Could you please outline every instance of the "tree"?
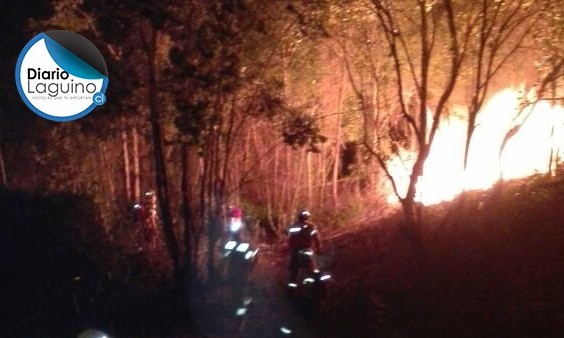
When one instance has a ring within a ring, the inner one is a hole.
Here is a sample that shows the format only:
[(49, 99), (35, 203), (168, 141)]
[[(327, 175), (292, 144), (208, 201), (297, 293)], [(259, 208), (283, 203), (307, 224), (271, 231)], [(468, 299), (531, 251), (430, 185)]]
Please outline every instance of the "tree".
[(107, 94), (110, 99), (96, 119), (103, 118), (112, 126), (116, 136), (124, 135), (125, 192), (130, 191), (131, 182), (127, 181), (130, 166), (128, 128), (146, 128), (151, 141), (152, 165), (148, 167), (153, 171), (163, 233), (178, 289), (188, 289), (189, 276), (196, 277), (201, 234), (206, 234), (208, 276), (213, 278), (215, 249), (223, 217), (223, 207), (241, 185), (234, 178), (244, 176), (233, 172), (241, 158), (237, 151), (244, 146), (243, 138), (253, 132), (250, 122), (263, 121), (285, 135), (286, 143), (313, 147), (322, 140), (314, 120), (302, 114), (303, 108), (286, 105), (281, 96), (282, 90), (276, 75), (268, 70), (280, 60), (275, 57), (279, 43), (293, 24), (271, 19), (270, 14), (280, 4), (266, 4), (251, 1), (215, 2), (206, 3), (185, 1), (145, 2), (141, 4), (119, 1), (86, 1), (60, 0), (54, 2), (55, 14), (50, 20), (38, 23), (43, 27), (71, 29), (83, 33), (101, 47), (108, 60), (112, 82)]
[[(455, 3), (447, 0), (439, 3), (426, 1), (405, 1), (401, 2), (375, 1), (361, 3), (372, 15), (363, 18), (365, 24), (356, 31), (353, 26), (349, 31), (357, 34), (358, 44), (354, 47), (345, 39), (337, 40), (347, 65), (350, 83), (356, 96), (364, 123), (363, 142), (367, 150), (377, 161), (391, 183), (394, 191), (402, 205), (410, 233), (417, 237), (415, 226), (418, 222), (417, 182), (423, 174), (424, 166), (440, 122), (446, 111), (448, 103), (459, 77), (467, 46), (464, 37), (470, 35), (472, 16), (465, 16), (467, 25), (460, 24)], [(390, 166), (392, 156), (409, 166), (410, 176), (403, 192)], [(439, 79), (430, 75), (440, 68), (443, 75)], [(405, 149), (415, 153), (413, 158), (405, 158)], [(361, 53), (362, 63), (353, 57)], [(357, 68), (360, 63), (364, 64), (362, 68)]]
[(479, 3), (472, 3), (467, 5), (468, 11), (477, 14), (471, 34), (468, 36), (471, 56), (467, 65), (470, 70), (470, 80), (471, 84), (470, 99), (468, 110), (467, 132), (464, 155), (464, 169), (468, 168), (468, 156), (476, 122), (476, 118), (482, 106), (490, 91), (492, 81), (502, 68), (519, 56), (538, 28), (550, 7), (554, 6), (548, 1), (500, 1), (484, 0)]
[[(564, 96), (562, 92), (562, 79), (564, 76), (564, 51), (561, 42), (564, 37), (564, 14), (562, 1), (556, 1), (551, 4), (542, 20), (542, 29), (536, 30), (535, 39), (541, 47), (542, 57), (537, 62), (537, 67), (539, 74), (539, 78), (537, 86), (537, 93), (536, 98), (539, 100), (550, 100), (553, 105), (564, 100)], [(558, 149), (551, 148), (550, 157), (548, 160), (548, 173), (552, 175), (559, 160)], [(555, 126), (553, 125), (551, 131), (551, 137), (554, 137)]]

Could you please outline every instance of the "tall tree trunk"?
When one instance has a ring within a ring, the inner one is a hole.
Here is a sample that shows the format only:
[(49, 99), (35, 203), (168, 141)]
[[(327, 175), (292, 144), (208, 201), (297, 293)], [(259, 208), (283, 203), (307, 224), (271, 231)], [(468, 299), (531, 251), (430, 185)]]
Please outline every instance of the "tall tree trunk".
[[(332, 193), (333, 203), (335, 207), (338, 207), (338, 177), (340, 158), (340, 137), (341, 139), (340, 132), (340, 127), (338, 124), (337, 129), (336, 142), (334, 154), (333, 170), (332, 185)], [(340, 124), (340, 114), (337, 118), (337, 123)]]
[(323, 147), (323, 150), (320, 156), (320, 162), (319, 166), (320, 170), (319, 171), (321, 176), (320, 177), (320, 182), (321, 187), (319, 197), (319, 202), (318, 202), (320, 207), (323, 207), (325, 203), (325, 193), (326, 189), (328, 172), (329, 172), (329, 168), (330, 163), (327, 163), (328, 151), (328, 147)]
[(141, 201), (141, 185), (140, 164), (140, 159), (141, 155), (139, 151), (139, 138), (138, 134), (139, 132), (136, 126), (133, 130), (133, 171), (134, 187), (133, 191), (134, 195), (134, 199), (137, 201)]
[(341, 73), (341, 78), (338, 96), (337, 108), (336, 135), (334, 157), (333, 175), (333, 179), (332, 184), (333, 184), (332, 191), (333, 202), (335, 207), (338, 207), (338, 176), (340, 159), (341, 137), (341, 131), (342, 93), (343, 86), (344, 68), (344, 61), (343, 63)]
[(291, 206), (291, 210), (295, 212), (298, 208), (298, 201), (300, 200), (300, 196), (301, 182), (303, 168), (304, 166), (306, 149), (302, 147), (301, 151), (299, 164), (297, 172), (297, 178), (294, 182), (294, 193), (290, 204)]
[[(290, 164), (290, 156), (288, 147), (284, 147), (284, 153), (285, 167), (283, 184), (279, 206), (279, 216), (285, 227), (290, 222), (287, 215), (287, 208), (292, 206), (292, 199), (289, 184), (289, 178), (293, 173)], [(290, 89), (289, 64), (290, 63), (289, 58), (286, 54), (291, 53), (285, 45), (283, 45), (282, 52), (284, 91), (284, 101), (289, 102), (291, 90)], [(286, 212), (283, 212), (285, 208)]]
[[(285, 226), (290, 222), (288, 219), (287, 209), (292, 207), (291, 204), (291, 190), (289, 185), (293, 174), (293, 170), (290, 165), (291, 162), (290, 157), (290, 151), (288, 147), (283, 147), (284, 155), (284, 168), (283, 172), (284, 178), (282, 185), (281, 197), (280, 206), (280, 212), (281, 220)], [(283, 210), (286, 209), (286, 212)]]
[(130, 203), (134, 200), (132, 199), (131, 186), (131, 180), (130, 159), (129, 144), (127, 134), (127, 129), (125, 121), (125, 118), (121, 117), (122, 127), (121, 136), (122, 142), (124, 170), (125, 188), (125, 192), (126, 200)]
[(110, 164), (110, 162), (107, 147), (105, 143), (101, 143), (100, 147), (101, 147), (102, 158), (104, 170), (109, 189), (110, 195), (113, 200), (115, 200), (117, 196), (116, 195), (116, 190), (112, 174), (113, 170)]
[(275, 145), (274, 154), (274, 163), (272, 185), (272, 206), (268, 212), (269, 221), (274, 227), (279, 232), (279, 222), (274, 222), (273, 211), (277, 214), (278, 218), (281, 213), (279, 209), (280, 194), (279, 183), (279, 178), (278, 180), (279, 173), (278, 171), (280, 159), (279, 151), (279, 147)]
[(207, 165), (207, 155), (202, 156), (204, 157), (199, 157), (199, 166), (198, 179), (199, 181), (197, 186), (199, 186), (198, 197), (198, 205), (196, 208), (198, 215), (198, 225), (194, 238), (194, 272), (197, 273), (199, 272), (199, 257), (200, 245), (205, 227), (204, 227), (206, 220), (206, 205), (205, 196), (208, 172)]
[(104, 221), (103, 227), (107, 233), (111, 230), (108, 228), (114, 224), (116, 207), (117, 206), (123, 205), (123, 200), (116, 195), (114, 181), (113, 169), (110, 163), (106, 145), (104, 141), (98, 144), (99, 162), (101, 166), (101, 171), (99, 169), (101, 186), (102, 186), (104, 199), (108, 202), (105, 207), (110, 212), (103, 213), (108, 216)]
[(311, 162), (312, 162), (311, 158), (311, 154), (309, 151), (307, 154), (307, 193), (308, 191), (307, 199), (307, 203), (309, 207), (311, 207), (312, 201), (312, 192), (313, 194), (312, 187), (312, 173), (311, 175), (312, 166)]
[(161, 218), (162, 227), (166, 246), (172, 261), (175, 285), (178, 293), (181, 289), (182, 285), (180, 257), (178, 245), (170, 210), (168, 179), (164, 155), (162, 129), (160, 120), (159, 93), (156, 58), (155, 54), (157, 47), (157, 38), (158, 32), (154, 29), (150, 27), (148, 35), (142, 34), (140, 38), (144, 40), (148, 63), (147, 65), (149, 81), (148, 93), (151, 131), (152, 131), (153, 155), (155, 175), (156, 192)]
[(182, 145), (181, 160), (182, 164), (181, 173), (181, 183), (182, 209), (184, 221), (184, 232), (183, 236), (184, 248), (184, 253), (182, 263), (182, 272), (183, 288), (184, 304), (189, 306), (191, 302), (191, 286), (193, 277), (192, 270), (193, 266), (192, 247), (192, 228), (194, 220), (194, 214), (190, 203), (192, 191), (190, 182), (189, 151), (188, 147), (185, 143)]
[[(208, 232), (207, 264), (208, 278), (214, 279), (216, 274), (215, 261), (215, 247), (218, 237), (218, 233), (221, 228), (221, 222), (220, 215), (222, 188), (220, 170), (220, 134), (216, 132), (212, 136), (212, 141), (208, 147), (209, 153), (209, 157), (208, 161), (209, 165), (209, 176), (207, 188)], [(221, 128), (221, 126), (216, 127)]]
[[(552, 176), (554, 172), (553, 171), (555, 165), (556, 167), (558, 152), (555, 152), (554, 146), (554, 142), (552, 142), (550, 152), (548, 167), (548, 176)], [(551, 96), (552, 94), (551, 106), (554, 108), (556, 104), (556, 79), (553, 79), (551, 85)], [(550, 138), (552, 140), (554, 139), (555, 125), (554, 120), (551, 127)], [(554, 115), (554, 111), (552, 111), (551, 114)], [(554, 63), (553, 66), (554, 68)]]

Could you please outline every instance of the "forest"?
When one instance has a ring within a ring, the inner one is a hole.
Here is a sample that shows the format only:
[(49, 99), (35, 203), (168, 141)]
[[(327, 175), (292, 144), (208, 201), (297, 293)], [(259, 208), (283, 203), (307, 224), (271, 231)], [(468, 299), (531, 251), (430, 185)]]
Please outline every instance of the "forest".
[[(480, 303), (471, 291), (479, 285), (501, 285), (512, 274), (464, 279), (454, 260), (485, 262), (494, 245), (462, 220), (486, 227), (507, 217), (524, 232), (493, 230), (496, 239), (515, 238), (514, 253), (537, 249), (524, 239), (541, 220), (546, 220), (547, 238), (563, 238), (557, 227), (562, 211), (557, 203), (562, 189), (564, 142), (564, 4), (562, 0), (271, 0), (51, 0), (9, 1), (2, 15), (0, 99), (0, 257), (2, 310), (0, 336), (74, 337), (87, 328), (107, 329), (112, 337), (272, 337), (260, 324), (237, 325), (237, 335), (219, 310), (223, 301), (221, 244), (229, 205), (240, 206), (251, 242), (260, 249), (256, 276), (251, 276), (251, 290), (282, 283), (287, 270), (284, 246), (288, 229), (300, 208), (308, 208), (334, 256), (335, 294), (320, 310), (320, 319), (295, 326), (314, 328), (302, 337), (343, 336), (374, 337), (447, 337), (453, 331), (459, 336), (550, 336), (564, 327), (564, 311), (554, 315), (554, 321), (522, 328), (517, 325), (531, 314), (519, 311), (538, 299), (506, 306), (516, 311), (506, 314), (490, 289), (490, 302)], [(106, 103), (77, 121), (53, 122), (41, 118), (25, 107), (14, 85), (14, 71), (20, 50), (35, 34), (55, 29), (80, 33), (101, 51), (110, 72)], [(564, 301), (560, 274), (549, 277), (552, 266), (539, 264), (539, 289), (553, 294), (554, 305)], [(494, 303), (508, 316), (488, 322), (495, 328), (482, 330), (470, 318)], [(449, 326), (438, 328), (435, 316), (447, 314), (461, 302), (472, 303), (475, 308), (451, 317)], [(541, 257), (554, 262), (562, 260), (562, 243), (554, 239)], [(270, 303), (263, 311), (286, 307), (281, 286)], [(453, 239), (480, 252), (477, 257), (458, 254)], [(444, 301), (432, 311), (426, 307), (439, 288)], [(352, 315), (335, 320), (345, 303)], [(358, 282), (363, 275), (371, 276), (373, 283)], [(260, 314), (255, 322), (276, 319)], [(354, 302), (363, 314), (355, 318)], [(404, 285), (420, 280), (420, 288)], [(320, 323), (334, 318), (328, 329)], [(528, 288), (514, 285), (518, 293)], [(393, 298), (373, 298), (385, 293)]]

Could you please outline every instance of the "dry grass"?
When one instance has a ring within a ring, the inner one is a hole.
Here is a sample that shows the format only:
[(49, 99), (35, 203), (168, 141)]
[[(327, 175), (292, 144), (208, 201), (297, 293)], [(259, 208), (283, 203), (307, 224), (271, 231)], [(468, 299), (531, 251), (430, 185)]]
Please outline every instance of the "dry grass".
[(333, 297), (328, 301), (324, 312), (327, 336), (384, 337), (542, 337), (562, 336), (564, 329), (564, 212), (561, 198), (564, 194), (564, 179), (535, 177), (527, 180), (511, 182), (486, 193), (468, 193), (460, 200), (426, 209), (425, 226), (420, 229), (423, 240), (423, 256), (398, 229), (402, 218), (394, 216), (372, 222), (364, 227), (356, 226), (348, 231), (339, 231), (326, 237), (335, 251)]

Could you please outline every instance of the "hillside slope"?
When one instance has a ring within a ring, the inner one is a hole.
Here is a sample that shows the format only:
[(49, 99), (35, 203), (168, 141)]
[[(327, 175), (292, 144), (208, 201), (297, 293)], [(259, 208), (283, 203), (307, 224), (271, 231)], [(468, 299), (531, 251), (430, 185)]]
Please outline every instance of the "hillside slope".
[[(564, 207), (561, 199), (564, 194), (564, 179), (536, 177), (504, 184), (486, 192), (470, 192), (455, 201), (427, 208), (425, 212), (425, 224), (420, 228), (423, 245), (417, 248), (400, 230), (402, 219), (398, 216), (369, 221), (362, 225), (343, 227), (336, 231), (323, 231), (325, 253), (332, 261), (330, 269), (333, 279), (329, 297), (324, 300), (317, 317), (308, 319), (284, 293), (287, 259), (283, 243), (261, 247), (261, 258), (252, 275), (247, 292), (253, 301), (249, 314), (240, 320), (234, 320), (230, 312), (222, 316), (224, 321), (221, 325), (216, 312), (205, 320), (201, 332), (207, 337), (476, 337), (562, 337), (564, 330)], [(291, 329), (291, 334), (282, 334), (281, 328)], [(218, 303), (213, 309), (223, 308)]]
[(335, 248), (335, 263), (332, 269), (336, 279), (332, 295), (324, 309), (324, 336), (339, 337), (351, 336), (360, 337), (545, 337), (562, 336), (564, 331), (564, 206), (564, 180), (560, 178), (544, 178), (539, 176), (498, 186), (487, 192), (468, 193), (458, 200), (429, 208), (425, 212), (425, 225), (420, 229), (423, 240), (423, 253), (414, 249), (409, 240), (398, 231), (401, 218), (390, 218), (328, 239), (329, 245)]

